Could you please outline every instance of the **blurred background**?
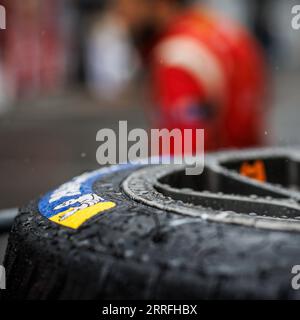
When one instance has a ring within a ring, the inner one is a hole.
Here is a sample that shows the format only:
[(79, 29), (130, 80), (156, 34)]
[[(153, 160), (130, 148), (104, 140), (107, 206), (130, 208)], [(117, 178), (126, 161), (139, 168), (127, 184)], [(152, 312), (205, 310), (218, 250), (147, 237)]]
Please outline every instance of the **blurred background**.
[[(119, 120), (128, 120), (130, 127), (149, 128), (148, 106), (149, 102), (147, 89), (143, 83), (146, 75), (142, 59), (119, 20), (112, 16), (105, 0), (0, 0), (0, 4), (6, 8), (6, 30), (0, 30), (0, 209), (19, 206), (84, 171), (97, 168), (95, 153), (97, 148), (96, 133), (102, 128), (116, 128)], [(300, 32), (291, 28), (291, 8), (299, 1), (273, 0), (209, 0), (207, 1), (195, 1), (240, 22), (253, 32), (265, 51), (269, 67), (269, 84), (271, 88), (271, 106), (265, 133), (269, 144), (274, 145), (296, 144), (300, 142), (300, 134), (298, 122), (300, 113)], [(147, 42), (147, 33), (138, 40)]]

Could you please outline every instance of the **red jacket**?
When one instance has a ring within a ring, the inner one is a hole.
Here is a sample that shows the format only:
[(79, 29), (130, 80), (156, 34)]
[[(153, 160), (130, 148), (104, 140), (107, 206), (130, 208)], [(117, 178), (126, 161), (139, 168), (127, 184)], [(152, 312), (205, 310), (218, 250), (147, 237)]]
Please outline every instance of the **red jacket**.
[(158, 107), (158, 114), (156, 126), (169, 129), (178, 128), (183, 129), (188, 128), (192, 129), (201, 128), (205, 129), (205, 150), (233, 147), (248, 147), (263, 144), (264, 122), (266, 86), (265, 67), (262, 51), (252, 37), (241, 26), (219, 17), (205, 12), (189, 12), (178, 18), (171, 24), (155, 46), (152, 55), (152, 78), (155, 102)]

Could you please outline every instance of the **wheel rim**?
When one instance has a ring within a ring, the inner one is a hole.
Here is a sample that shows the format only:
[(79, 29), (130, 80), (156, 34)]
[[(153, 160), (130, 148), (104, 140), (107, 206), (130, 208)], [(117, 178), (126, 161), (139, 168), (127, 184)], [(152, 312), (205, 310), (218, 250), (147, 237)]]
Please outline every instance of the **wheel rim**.
[[(134, 200), (156, 208), (186, 215), (199, 217), (203, 219), (216, 222), (236, 224), (268, 229), (294, 231), (300, 231), (300, 192), (294, 188), (300, 186), (300, 153), (298, 149), (285, 148), (281, 149), (267, 149), (238, 152), (226, 152), (214, 154), (207, 156), (204, 173), (199, 176), (188, 176), (184, 175), (185, 166), (174, 166), (176, 165), (150, 167), (144, 168), (133, 173), (123, 182), (123, 191)], [(268, 182), (262, 183), (239, 174), (238, 170), (245, 161), (256, 161), (261, 160), (266, 167)]]

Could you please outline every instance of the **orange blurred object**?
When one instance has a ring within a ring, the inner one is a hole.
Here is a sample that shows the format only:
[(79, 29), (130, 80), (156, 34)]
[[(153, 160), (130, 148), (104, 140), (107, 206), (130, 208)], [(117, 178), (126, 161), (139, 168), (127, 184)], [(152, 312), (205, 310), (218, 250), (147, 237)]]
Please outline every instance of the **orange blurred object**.
[(243, 163), (240, 169), (240, 174), (249, 178), (254, 179), (261, 182), (266, 182), (267, 180), (266, 173), (266, 169), (263, 161), (259, 160), (251, 164), (247, 162)]

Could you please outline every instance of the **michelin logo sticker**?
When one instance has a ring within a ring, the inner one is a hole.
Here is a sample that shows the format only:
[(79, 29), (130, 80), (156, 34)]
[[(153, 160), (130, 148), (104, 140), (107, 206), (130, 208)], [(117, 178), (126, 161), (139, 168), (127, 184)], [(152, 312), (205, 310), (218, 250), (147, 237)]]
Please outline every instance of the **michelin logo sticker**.
[(111, 173), (126, 169), (131, 165), (123, 165), (121, 166), (116, 166), (105, 168), (89, 173), (87, 173), (75, 178), (71, 181), (62, 185), (58, 189), (47, 194), (41, 199), (38, 206), (40, 212), (43, 216), (56, 223), (73, 229), (78, 229), (83, 223), (100, 213), (106, 211), (115, 207), (117, 205), (113, 202), (107, 201), (93, 192), (93, 186), (94, 182), (100, 179), (104, 176)]

